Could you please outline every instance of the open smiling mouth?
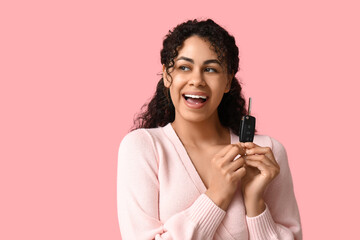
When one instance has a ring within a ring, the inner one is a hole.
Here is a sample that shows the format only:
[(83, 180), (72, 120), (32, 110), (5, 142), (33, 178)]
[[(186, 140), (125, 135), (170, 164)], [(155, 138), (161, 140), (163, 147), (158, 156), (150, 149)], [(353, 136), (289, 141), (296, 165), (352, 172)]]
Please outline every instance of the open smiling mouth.
[(183, 94), (183, 96), (188, 103), (193, 104), (198, 104), (203, 103), (207, 101), (207, 97), (205, 96), (193, 95), (187, 94)]

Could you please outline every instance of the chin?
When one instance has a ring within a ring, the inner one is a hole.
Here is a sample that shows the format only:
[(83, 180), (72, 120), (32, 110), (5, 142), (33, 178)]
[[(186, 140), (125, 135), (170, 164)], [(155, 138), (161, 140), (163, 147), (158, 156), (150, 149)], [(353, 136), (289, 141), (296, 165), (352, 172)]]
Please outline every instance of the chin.
[(181, 117), (184, 121), (196, 123), (200, 123), (210, 119), (211, 117), (208, 115), (201, 114), (199, 113), (194, 113), (189, 112), (181, 114), (180, 115)]

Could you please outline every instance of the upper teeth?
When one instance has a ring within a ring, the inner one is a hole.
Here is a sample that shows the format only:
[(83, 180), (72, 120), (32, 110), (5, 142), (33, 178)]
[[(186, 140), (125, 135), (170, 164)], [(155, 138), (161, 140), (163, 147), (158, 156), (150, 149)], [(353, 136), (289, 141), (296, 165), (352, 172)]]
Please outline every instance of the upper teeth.
[(185, 94), (187, 95), (183, 95), (186, 97), (195, 98), (201, 98), (206, 100), (207, 97), (205, 96), (195, 95), (191, 95)]

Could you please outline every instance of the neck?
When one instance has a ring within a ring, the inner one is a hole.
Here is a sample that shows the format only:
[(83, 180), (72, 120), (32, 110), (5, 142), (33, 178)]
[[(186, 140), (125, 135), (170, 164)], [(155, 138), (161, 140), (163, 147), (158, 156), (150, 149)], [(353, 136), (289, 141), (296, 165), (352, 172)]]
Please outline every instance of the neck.
[(184, 145), (184, 146), (200, 148), (208, 146), (230, 144), (230, 131), (226, 127), (222, 126), (217, 116), (213, 119), (208, 119), (202, 122), (193, 122), (182, 120), (184, 119), (175, 118), (174, 122), (171, 124), (176, 133)]

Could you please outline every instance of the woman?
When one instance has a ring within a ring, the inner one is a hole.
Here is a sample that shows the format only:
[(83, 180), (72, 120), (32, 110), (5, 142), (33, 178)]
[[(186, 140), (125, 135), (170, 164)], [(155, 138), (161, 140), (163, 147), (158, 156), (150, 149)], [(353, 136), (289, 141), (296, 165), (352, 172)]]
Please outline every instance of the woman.
[(235, 77), (239, 65), (238, 50), (233, 37), (225, 30), (211, 20), (203, 21), (193, 20), (180, 24), (166, 36), (161, 53), (161, 62), (163, 66), (163, 76), (159, 81), (155, 95), (149, 103), (145, 112), (138, 117), (136, 129), (125, 136), (120, 145), (118, 171), (118, 213), (120, 228), (123, 239), (251, 239), (301, 239), (302, 235), (299, 214), (293, 190), (291, 176), (284, 147), (273, 138), (262, 135), (255, 135), (254, 142), (242, 143), (238, 142), (238, 133), (241, 116), (246, 115), (245, 102), (241, 93), (241, 87)]

